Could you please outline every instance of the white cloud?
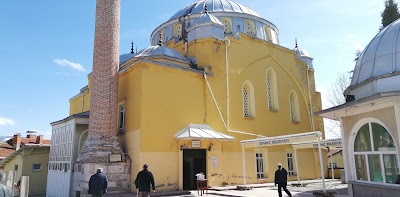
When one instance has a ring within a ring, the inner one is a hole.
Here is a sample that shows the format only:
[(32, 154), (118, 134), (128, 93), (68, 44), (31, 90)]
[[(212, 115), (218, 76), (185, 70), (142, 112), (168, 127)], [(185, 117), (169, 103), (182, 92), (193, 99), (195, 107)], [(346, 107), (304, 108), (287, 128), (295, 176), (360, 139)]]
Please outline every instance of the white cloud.
[(61, 66), (67, 66), (74, 69), (79, 71), (80, 72), (84, 72), (85, 70), (85, 69), (81, 64), (69, 61), (70, 60), (62, 59), (53, 59), (53, 62)]
[(11, 119), (3, 117), (0, 117), (0, 126), (10, 126), (15, 125), (15, 121)]

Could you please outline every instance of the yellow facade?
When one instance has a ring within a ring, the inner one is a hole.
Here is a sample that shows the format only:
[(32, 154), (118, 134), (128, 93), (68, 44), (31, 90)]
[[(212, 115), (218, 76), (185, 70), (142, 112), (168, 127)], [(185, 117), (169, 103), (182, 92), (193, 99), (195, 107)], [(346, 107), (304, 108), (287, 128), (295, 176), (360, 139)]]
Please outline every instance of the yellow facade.
[[(21, 176), (29, 176), (29, 195), (42, 194), (46, 194), (47, 177), (48, 171), (49, 151), (50, 147), (45, 147), (35, 148), (31, 148), (25, 148), (17, 155), (10, 160), (4, 167), (4, 171), (12, 171), (18, 166), (15, 172), (14, 182), (17, 183), (21, 178)], [(33, 169), (33, 164), (40, 165), (42, 169)]]
[[(219, 141), (201, 140), (201, 149), (206, 149), (206, 176), (211, 186), (243, 184), (242, 157), (240, 140), (254, 139), (254, 136), (228, 132), (222, 121), (202, 73), (162, 65), (163, 60), (183, 66), (186, 64), (160, 58), (152, 61), (132, 60), (121, 65), (126, 69), (120, 72), (118, 100), (126, 106), (125, 123), (125, 134), (119, 136), (125, 151), (132, 159), (132, 172), (131, 177), (133, 181), (144, 163), (148, 164), (155, 177), (158, 190), (168, 190), (183, 189), (183, 151), (180, 147), (191, 147), (191, 140), (176, 141), (174, 135), (189, 124), (207, 124), (217, 131), (235, 137), (235, 141)], [(294, 51), (241, 33), (239, 38), (230, 38), (230, 46), (226, 46), (226, 41), (210, 38), (199, 39), (188, 43), (187, 56), (196, 58), (198, 67), (204, 68), (209, 72), (208, 80), (224, 119), (227, 120), (226, 59), (226, 48), (228, 49), (228, 55), (230, 103), (229, 129), (265, 136), (277, 136), (312, 131), (307, 78), (307, 65), (297, 59)], [(245, 149), (247, 183), (263, 183), (273, 181), (276, 163), (280, 162), (287, 169), (287, 153), (293, 151), (291, 146), (277, 146)], [(320, 178), (318, 151), (309, 149), (298, 151), (300, 179)], [(266, 73), (271, 67), (276, 73), (279, 110), (269, 110), (266, 89)], [(243, 108), (242, 85), (248, 80), (254, 86), (255, 118), (243, 118)], [(70, 115), (82, 112), (82, 109), (88, 110), (90, 105), (89, 100), (91, 85), (89, 76), (89, 92), (77, 96), (70, 100)], [(294, 124), (290, 118), (289, 95), (292, 90), (298, 95), (300, 122)], [(315, 91), (313, 69), (309, 73), (313, 112), (321, 110), (320, 93)], [(257, 179), (255, 153), (263, 153), (266, 178)], [(185, 46), (182, 40), (176, 44), (171, 41), (165, 45), (185, 55)], [(323, 132), (322, 118), (313, 116), (314, 130)], [(297, 180), (294, 175), (288, 180)], [(212, 164), (212, 159), (218, 163)], [(323, 163), (327, 164), (326, 158)]]

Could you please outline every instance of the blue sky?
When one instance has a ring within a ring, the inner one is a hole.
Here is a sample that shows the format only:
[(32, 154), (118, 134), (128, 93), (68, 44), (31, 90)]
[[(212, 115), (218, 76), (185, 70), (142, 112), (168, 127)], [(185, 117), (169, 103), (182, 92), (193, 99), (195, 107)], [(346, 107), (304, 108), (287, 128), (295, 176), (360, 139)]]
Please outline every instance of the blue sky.
[[(71, 0), (65, 1), (43, 0), (27, 1), (14, 0), (1, 2), (0, 10), (0, 135), (11, 135), (18, 132), (24, 134), (28, 130), (35, 130), (49, 139), (51, 128), (50, 123), (68, 116), (69, 108), (69, 99), (79, 92), (80, 88), (87, 84), (87, 76), (92, 68), (92, 63), (95, 5), (95, 0)], [(384, 0), (326, 0), (322, 1), (310, 0), (301, 0), (297, 1), (289, 0), (235, 0), (251, 8), (264, 18), (275, 24), (279, 29), (279, 37), (281, 45), (293, 49), (296, 36), (300, 47), (308, 51), (314, 59), (314, 64), (317, 89), (324, 94), (335, 80), (337, 73), (353, 70), (355, 53), (357, 49), (363, 49), (378, 32), (381, 20), (381, 13), (384, 7)], [(149, 0), (145, 1), (133, 0), (121, 0), (121, 54), (130, 52), (130, 43), (132, 39), (139, 51), (150, 45), (150, 34), (157, 26), (166, 21), (176, 12), (195, 0)], [(324, 108), (329, 106), (324, 103)]]

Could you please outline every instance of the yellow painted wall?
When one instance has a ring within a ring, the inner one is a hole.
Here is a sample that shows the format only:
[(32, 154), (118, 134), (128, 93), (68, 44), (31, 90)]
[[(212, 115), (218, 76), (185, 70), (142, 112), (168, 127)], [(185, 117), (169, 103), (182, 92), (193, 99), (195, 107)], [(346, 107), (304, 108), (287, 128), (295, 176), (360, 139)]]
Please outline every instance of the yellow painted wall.
[(23, 160), (22, 159), (21, 155), (17, 155), (17, 156), (4, 166), (4, 171), (14, 171), (15, 164), (16, 165), (18, 165), (18, 169), (15, 173), (14, 179), (14, 183), (17, 183), (20, 179), (22, 175)]
[[(24, 150), (24, 163), (22, 169), (22, 176), (29, 176), (29, 194), (42, 194), (46, 193), (47, 177), (48, 171), (49, 151), (49, 147), (45, 148), (35, 149), (33, 151), (29, 150)], [(34, 171), (32, 170), (33, 164), (41, 164), (42, 168), (42, 169), (38, 171)]]
[[(49, 147), (45, 148), (42, 148), (30, 150), (23, 150), (20, 155), (17, 156), (4, 166), (4, 171), (10, 171), (14, 170), (14, 166), (18, 164), (18, 170), (15, 175), (14, 182), (17, 183), (21, 178), (21, 176), (29, 176), (29, 195), (36, 194), (42, 194), (46, 193), (47, 178), (48, 170), (49, 151)], [(38, 171), (32, 171), (33, 164), (42, 164), (42, 169)]]
[[(155, 177), (158, 190), (165, 190), (182, 189), (182, 157), (181, 144), (190, 145), (191, 141), (177, 141), (173, 136), (189, 124), (207, 124), (217, 131), (226, 134), (234, 136), (237, 140), (225, 142), (213, 141), (212, 151), (207, 151), (207, 177), (212, 186), (222, 185), (239, 184), (243, 183), (242, 158), (240, 140), (256, 138), (254, 136), (238, 134), (233, 132), (228, 132), (223, 123), (202, 74), (180, 69), (157, 65), (143, 61), (126, 63), (131, 66), (120, 73), (118, 98), (118, 102), (125, 102), (126, 108), (126, 134), (119, 137), (126, 153), (133, 159), (131, 177), (133, 182), (144, 163), (148, 164)], [(305, 64), (297, 59), (295, 54), (292, 50), (241, 34), (239, 39), (231, 38), (231, 45), (228, 49), (230, 88), (230, 129), (267, 136), (275, 136), (312, 131), (310, 115), (308, 105), (309, 101), (307, 87), (307, 68)], [(188, 57), (196, 56), (197, 64), (199, 68), (210, 67), (213, 75), (208, 75), (209, 82), (225, 121), (227, 116), (225, 65), (225, 42), (215, 39), (202, 39), (188, 43)], [(255, 151), (260, 151), (253, 148), (246, 149), (246, 169), (247, 183), (260, 183), (273, 181), (276, 163), (280, 162), (287, 168), (286, 150), (292, 148), (289, 146), (264, 147), (267, 179), (257, 181), (256, 174)], [(318, 152), (312, 149), (305, 149), (298, 152), (299, 162), (299, 171), (302, 179), (320, 178)], [(267, 102), (266, 81), (266, 72), (268, 68), (273, 68), (277, 76), (279, 107), (279, 111), (269, 111)], [(242, 85), (248, 79), (254, 87), (255, 99), (256, 117), (251, 119), (243, 118), (242, 102)], [(299, 98), (300, 114), (300, 123), (292, 123), (290, 118), (289, 105), (289, 92), (295, 90)], [(314, 71), (310, 71), (310, 82), (313, 100), (313, 111), (319, 111), (321, 107), (320, 93), (315, 92)], [(175, 43), (169, 41), (168, 46), (184, 54), (184, 46), (182, 42)], [(323, 125), (322, 118), (314, 116), (315, 130), (323, 131)], [(213, 168), (210, 161), (212, 156), (218, 157), (218, 166)], [(70, 102), (72, 113), (77, 111), (79, 102)], [(203, 149), (209, 148), (211, 141), (201, 141)], [(326, 167), (326, 153), (324, 153), (324, 162)], [(89, 91), (91, 86), (89, 76)], [(296, 176), (289, 179), (295, 180)]]

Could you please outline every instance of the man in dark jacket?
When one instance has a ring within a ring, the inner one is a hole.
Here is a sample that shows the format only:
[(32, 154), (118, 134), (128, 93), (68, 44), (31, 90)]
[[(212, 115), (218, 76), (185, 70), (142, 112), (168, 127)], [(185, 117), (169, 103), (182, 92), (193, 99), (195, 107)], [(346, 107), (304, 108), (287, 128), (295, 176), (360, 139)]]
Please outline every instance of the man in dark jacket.
[(275, 173), (275, 185), (278, 185), (278, 189), (279, 197), (282, 197), (282, 193), (281, 188), (283, 188), (287, 195), (290, 197), (292, 196), (290, 192), (288, 191), (286, 187), (287, 185), (287, 171), (283, 168), (281, 163), (278, 163), (278, 169)]
[(398, 177), (396, 181), (395, 184), (400, 184), (400, 174), (399, 172)]
[(88, 193), (92, 195), (94, 197), (101, 197), (107, 193), (108, 183), (108, 181), (106, 176), (103, 172), (102, 174), (103, 169), (102, 168), (98, 168), (97, 171), (97, 173), (91, 176), (89, 183), (89, 188)]
[(143, 167), (143, 170), (139, 172), (135, 181), (136, 189), (138, 189), (140, 193), (140, 197), (148, 197), (150, 192), (150, 183), (151, 185), (153, 192), (155, 192), (155, 186), (154, 179), (153, 175), (148, 169), (149, 166), (146, 163)]

